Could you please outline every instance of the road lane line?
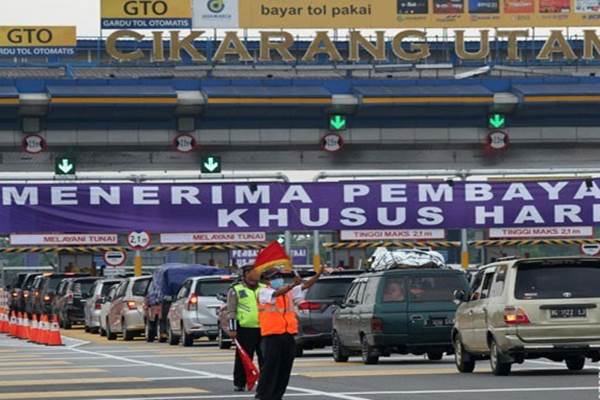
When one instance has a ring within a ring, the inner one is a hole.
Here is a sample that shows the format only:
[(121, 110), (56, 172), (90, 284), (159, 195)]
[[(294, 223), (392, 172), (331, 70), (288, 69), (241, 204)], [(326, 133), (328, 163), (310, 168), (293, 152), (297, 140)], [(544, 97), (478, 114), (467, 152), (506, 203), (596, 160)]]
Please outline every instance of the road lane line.
[(209, 379), (213, 379), (212, 377), (204, 376), (191, 376), (181, 377), (177, 376), (179, 377), (162, 377), (148, 378), (144, 378), (145, 380), (150, 381), (160, 381), (179, 380), (188, 380)]
[(145, 378), (133, 377), (104, 377), (102, 378), (87, 378), (65, 379), (46, 379), (10, 380), (0, 381), (0, 387), (25, 386), (56, 385), (67, 385), (90, 384), (128, 383), (145, 382)]
[[(50, 365), (72, 365), (74, 364), (64, 361), (45, 361), (41, 362), (35, 361), (24, 361), (22, 362), (12, 362), (8, 365), (2, 366), (3, 367), (27, 366), (33, 366), (40, 367)], [(0, 368), (1, 371), (5, 368)]]
[[(526, 360), (526, 362), (531, 363), (546, 365), (551, 365), (557, 367), (563, 367), (561, 368), (567, 370), (567, 366), (563, 364), (558, 362), (545, 361), (533, 360)], [(587, 368), (594, 369), (600, 369), (600, 366), (598, 366), (591, 364), (586, 364), (584, 368), (585, 369), (589, 369)]]
[(591, 387), (556, 387), (514, 388), (463, 389), (449, 389), (427, 390), (386, 391), (374, 391), (352, 392), (345, 392), (342, 394), (353, 395), (389, 395), (404, 394), (408, 395), (415, 394), (456, 394), (473, 393), (477, 394), (482, 393), (508, 393), (531, 392), (543, 392), (566, 391), (598, 391), (598, 386), (593, 386)]
[[(72, 348), (71, 351), (86, 354), (97, 355), (101, 355), (107, 358), (115, 359), (120, 361), (161, 368), (205, 376), (228, 381), (232, 381), (232, 377), (227, 375), (214, 374), (203, 371), (194, 370), (163, 364), (152, 363), (146, 361), (123, 357), (86, 350), (79, 348)], [(360, 397), (336, 394), (315, 390), (291, 386), (287, 389), (303, 393), (330, 398), (334, 398), (346, 400), (369, 400)]]
[(27, 369), (22, 369), (0, 370), (0, 376), (7, 376), (30, 375), (36, 375), (63, 374), (73, 374), (96, 373), (100, 373), (107, 372), (106, 370), (97, 368), (86, 368), (74, 369), (64, 368), (48, 369), (31, 371), (33, 370), (29, 368)]
[(117, 389), (95, 390), (65, 391), (51, 391), (29, 392), (20, 392), (2, 393), (2, 400), (24, 400), (48, 398), (76, 398), (102, 396), (135, 396), (156, 395), (179, 394), (192, 394), (209, 393), (205, 390), (196, 388), (157, 388), (153, 389)]

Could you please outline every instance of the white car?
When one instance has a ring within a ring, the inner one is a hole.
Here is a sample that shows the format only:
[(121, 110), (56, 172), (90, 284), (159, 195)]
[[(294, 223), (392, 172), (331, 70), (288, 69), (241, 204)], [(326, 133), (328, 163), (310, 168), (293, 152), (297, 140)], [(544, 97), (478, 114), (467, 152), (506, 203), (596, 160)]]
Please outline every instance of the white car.
[(182, 346), (192, 346), (194, 339), (206, 336), (212, 341), (216, 339), (219, 333), (218, 322), (218, 314), (223, 302), (217, 299), (218, 294), (226, 294), (231, 286), (235, 281), (232, 276), (219, 276), (197, 277), (186, 280), (178, 293), (177, 297), (170, 307), (168, 315), (168, 343), (176, 346), (181, 340)]
[(128, 278), (119, 284), (114, 297), (111, 302), (106, 318), (106, 331), (108, 340), (115, 340), (117, 336), (117, 332), (122, 334), (123, 340), (127, 341), (131, 340), (136, 336), (142, 335), (145, 329), (144, 310), (144, 301), (147, 290), (152, 278), (151, 276), (136, 277)]
[(111, 303), (115, 296), (118, 288), (120, 284), (120, 282), (117, 284), (112, 286), (109, 290), (106, 296), (101, 299), (101, 308), (99, 314), (99, 332), (101, 336), (106, 336), (107, 328), (106, 322), (108, 318), (108, 312), (110, 308)]
[(100, 330), (101, 324), (101, 317), (100, 317), (104, 299), (108, 294), (112, 287), (119, 284), (122, 280), (114, 279), (105, 279), (101, 280), (97, 280), (90, 292), (90, 297), (86, 301), (84, 306), (85, 324), (85, 329), (87, 332), (96, 333)]

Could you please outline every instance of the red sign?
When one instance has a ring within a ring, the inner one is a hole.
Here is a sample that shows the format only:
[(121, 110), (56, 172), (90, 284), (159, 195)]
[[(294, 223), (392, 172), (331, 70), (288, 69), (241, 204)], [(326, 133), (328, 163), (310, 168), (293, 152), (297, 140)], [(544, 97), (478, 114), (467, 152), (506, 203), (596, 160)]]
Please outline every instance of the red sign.
[(142, 250), (148, 247), (151, 243), (151, 236), (149, 232), (144, 231), (136, 232), (135, 231), (128, 234), (127, 240), (130, 247), (135, 250)]
[(509, 138), (508, 134), (504, 131), (500, 130), (494, 130), (489, 133), (487, 137), (487, 146), (490, 150), (494, 150), (498, 151), (508, 149), (509, 142)]
[(342, 149), (344, 142), (343, 137), (336, 133), (331, 133), (324, 136), (321, 141), (321, 146), (323, 150), (330, 152), (336, 152)]
[(194, 150), (197, 145), (196, 139), (192, 136), (188, 134), (181, 134), (174, 138), (173, 144), (176, 150), (183, 153), (188, 153)]
[(29, 135), (24, 137), (22, 141), (22, 146), (24, 151), (30, 154), (38, 154), (46, 150), (47, 146), (46, 142), (44, 138), (38, 135)]
[(124, 264), (127, 258), (126, 253), (123, 251), (108, 251), (104, 253), (103, 258), (107, 265), (115, 267), (120, 266)]

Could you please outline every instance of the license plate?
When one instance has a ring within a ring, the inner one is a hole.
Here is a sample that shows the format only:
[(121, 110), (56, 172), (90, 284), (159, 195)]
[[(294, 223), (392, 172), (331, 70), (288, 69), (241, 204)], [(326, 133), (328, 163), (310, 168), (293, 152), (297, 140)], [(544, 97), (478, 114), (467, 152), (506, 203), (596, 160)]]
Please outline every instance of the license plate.
[(449, 322), (450, 321), (446, 318), (433, 318), (428, 320), (427, 326), (432, 327), (441, 327), (451, 325)]
[(574, 318), (587, 318), (587, 310), (584, 308), (566, 308), (562, 309), (550, 309), (550, 317), (555, 319)]

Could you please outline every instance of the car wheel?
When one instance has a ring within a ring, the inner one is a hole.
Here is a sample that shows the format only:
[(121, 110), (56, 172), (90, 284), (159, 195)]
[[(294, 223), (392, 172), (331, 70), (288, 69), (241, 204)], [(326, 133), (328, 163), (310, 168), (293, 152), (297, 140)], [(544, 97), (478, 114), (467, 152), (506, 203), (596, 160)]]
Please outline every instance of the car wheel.
[(368, 365), (377, 364), (379, 360), (379, 356), (377, 353), (376, 349), (369, 345), (366, 336), (363, 335), (361, 339), (361, 353), (362, 359), (364, 364)]
[(102, 328), (100, 328), (99, 331), (101, 337), (105, 337), (107, 334), (106, 330)]
[(475, 368), (475, 361), (471, 355), (465, 349), (461, 339), (460, 334), (456, 334), (454, 340), (454, 351), (455, 363), (457, 368), (459, 372), (464, 373), (472, 373)]
[(224, 333), (221, 329), (219, 332), (218, 339), (218, 345), (219, 349), (224, 349), (222, 350), (230, 349), (232, 345), (232, 342), (224, 339)]
[(302, 346), (297, 344), (296, 346), (296, 350), (295, 357), (298, 358), (302, 357), (303, 355), (304, 350)]
[(510, 374), (512, 363), (502, 361), (502, 354), (495, 341), (492, 339), (490, 346), (490, 364), (493, 374), (497, 376), (506, 376)]
[(427, 352), (427, 356), (430, 361), (438, 361), (442, 359), (443, 357), (443, 352), (439, 351), (433, 351), (431, 352)]
[(63, 328), (66, 330), (70, 330), (72, 328), (72, 324), (70, 320), (66, 317), (63, 320)]
[(186, 333), (185, 329), (182, 322), (181, 329), (181, 344), (185, 347), (189, 347), (193, 346), (193, 336), (190, 335)]
[(168, 325), (167, 329), (168, 333), (167, 336), (168, 336), (167, 340), (169, 344), (173, 346), (178, 344), (179, 343), (179, 339), (173, 332), (169, 322), (167, 320), (167, 325)]
[(337, 333), (338, 332), (333, 332), (332, 339), (332, 349), (333, 357), (335, 362), (347, 362), (349, 358), (348, 354), (342, 345), (340, 341), (340, 339)]
[(117, 335), (115, 333), (111, 332), (110, 325), (107, 319), (106, 326), (106, 336), (109, 341), (115, 340), (117, 337)]
[(162, 320), (158, 320), (157, 322), (156, 320), (156, 327), (157, 335), (159, 343), (164, 343), (167, 341), (168, 331), (165, 329), (164, 324), (165, 324)]
[(86, 333), (90, 333), (90, 329), (89, 326), (86, 325), (84, 328), (84, 330)]
[(122, 328), (122, 336), (124, 341), (129, 341), (133, 340), (134, 336), (133, 332), (129, 331), (127, 328), (127, 326), (125, 320), (122, 320), (121, 324)]
[(572, 371), (579, 371), (583, 369), (585, 365), (585, 357), (570, 357), (566, 359), (566, 364), (568, 369)]
[(97, 327), (90, 327), (89, 330), (89, 332), (93, 334), (97, 334), (99, 332), (99, 328)]
[(145, 336), (146, 342), (152, 342), (155, 340), (156, 332), (156, 322), (154, 321), (149, 321), (147, 320), (145, 324)]

